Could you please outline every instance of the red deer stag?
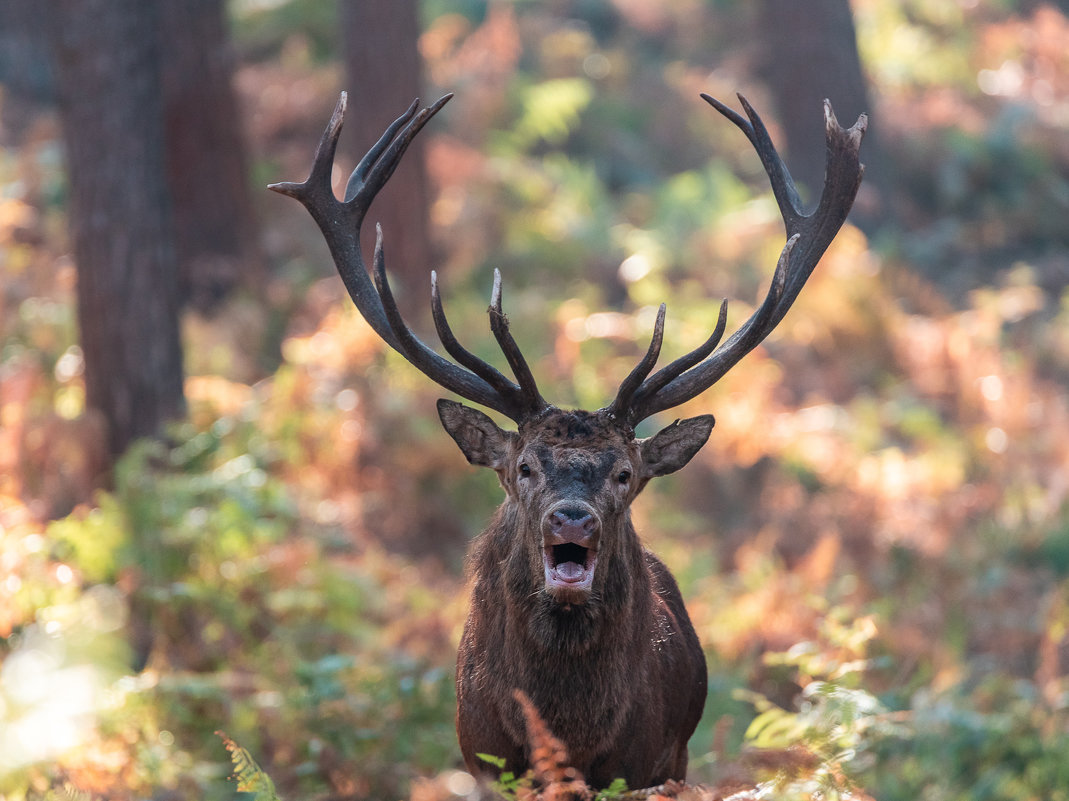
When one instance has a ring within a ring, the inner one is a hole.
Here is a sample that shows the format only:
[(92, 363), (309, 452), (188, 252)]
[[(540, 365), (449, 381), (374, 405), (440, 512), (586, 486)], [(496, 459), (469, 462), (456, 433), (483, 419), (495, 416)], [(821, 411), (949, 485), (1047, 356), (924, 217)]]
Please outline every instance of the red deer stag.
[(706, 442), (715, 421), (709, 414), (674, 422), (650, 438), (636, 439), (634, 429), (643, 419), (686, 402), (708, 388), (769, 334), (784, 316), (847, 216), (864, 172), (857, 156), (867, 119), (844, 131), (825, 103), (827, 154), (824, 188), (814, 212), (805, 215), (793, 182), (758, 115), (740, 95), (746, 118), (705, 94), (703, 98), (741, 129), (755, 148), (770, 179), (788, 234), (765, 301), (722, 346), (727, 304), (722, 302), (714, 332), (704, 344), (651, 375), (662, 343), (665, 306), (660, 307), (648, 352), (622, 383), (613, 402), (599, 411), (565, 411), (544, 400), (502, 313), (500, 274), (495, 273), (488, 323), (515, 377), (515, 382), (459, 344), (444, 315), (435, 274), (431, 273), (431, 306), (438, 337), (453, 363), (419, 340), (403, 321), (386, 278), (381, 229), (377, 231), (372, 284), (360, 251), (360, 230), (372, 200), (386, 183), (412, 139), (451, 96), (418, 111), (418, 101), (388, 129), (353, 171), (341, 202), (333, 194), (330, 172), (347, 102), (343, 93), (322, 139), (306, 182), (273, 184), (272, 189), (300, 200), (319, 225), (342, 279), (358, 309), (381, 338), (443, 388), (514, 420), (517, 431), (503, 430), (482, 412), (445, 399), (437, 403), (441, 422), (471, 463), (495, 469), (507, 496), (469, 556), (475, 587), (457, 661), (457, 730), (464, 761), (474, 774), (490, 771), (477, 754), (503, 757), (508, 771), (528, 769), (522, 713), (512, 694), (518, 688), (528, 695), (590, 784), (603, 788), (619, 776), (634, 788), (685, 778), (688, 740), (700, 719), (706, 693), (706, 668), (702, 651), (674, 579), (661, 561), (643, 546), (630, 520), (629, 506), (650, 479), (681, 469)]

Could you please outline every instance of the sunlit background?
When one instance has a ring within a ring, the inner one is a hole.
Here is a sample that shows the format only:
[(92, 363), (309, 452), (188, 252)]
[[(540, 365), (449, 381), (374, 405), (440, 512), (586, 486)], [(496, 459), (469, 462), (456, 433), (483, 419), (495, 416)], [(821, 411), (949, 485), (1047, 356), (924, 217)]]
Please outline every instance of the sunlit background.
[[(711, 390), (672, 414), (716, 414), (712, 440), (684, 471), (651, 484), (633, 510), (638, 530), (678, 577), (710, 664), (710, 700), (691, 746), (691, 779), (724, 789), (780, 780), (783, 799), (844, 791), (882, 799), (1069, 799), (1069, 24), (1064, 3), (999, 0), (853, 0), (851, 8), (872, 126), (861, 153), (870, 170), (855, 213), (774, 335)], [(227, 6), (263, 277), (182, 315), (188, 413), (160, 439), (136, 441), (111, 471), (98, 416), (87, 408), (75, 305), (77, 268), (67, 232), (68, 183), (54, 102), (0, 83), (0, 797), (231, 798), (236, 790), (222, 730), (272, 777), (281, 798), (439, 799), (473, 794), (453, 733), (453, 658), (467, 607), (463, 554), (502, 497), (493, 474), (470, 468), (436, 421), (437, 387), (384, 347), (351, 306), (314, 225), (298, 204), (263, 190), (267, 182), (303, 179), (339, 91), (351, 87), (334, 3), (236, 0)], [(429, 189), (410, 204), (426, 210), (432, 247), (428, 263), (403, 264), (404, 221), (386, 226), (387, 253), (414, 329), (429, 333), (429, 269), (439, 269), (447, 311), (460, 339), (484, 358), (500, 362), (484, 316), (494, 268), (503, 271), (505, 310), (546, 396), (561, 406), (602, 407), (645, 349), (659, 303), (667, 303), (666, 358), (686, 352), (707, 338), (723, 296), (737, 326), (764, 296), (784, 235), (762, 168), (742, 135), (697, 97), (704, 91), (734, 106), (740, 90), (762, 114), (792, 169), (814, 154), (790, 150), (782, 97), (829, 80), (815, 66), (786, 85), (767, 64), (771, 4), (726, 0), (424, 0), (418, 42), (427, 97), (457, 96), (423, 133)], [(342, 145), (336, 183), (340, 187), (368, 140)], [(831, 96), (843, 123), (858, 113)], [(809, 111), (820, 144), (820, 101)], [(399, 114), (412, 99), (387, 98)]]

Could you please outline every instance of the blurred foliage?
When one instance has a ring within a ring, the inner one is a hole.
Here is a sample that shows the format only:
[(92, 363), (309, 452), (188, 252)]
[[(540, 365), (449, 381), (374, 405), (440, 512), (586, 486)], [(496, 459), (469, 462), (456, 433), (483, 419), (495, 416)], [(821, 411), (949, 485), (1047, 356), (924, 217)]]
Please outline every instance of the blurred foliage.
[[(711, 690), (704, 719), (691, 744), (692, 777), (714, 788), (760, 788), (769, 797), (1065, 799), (1069, 724), (1069, 263), (1065, 222), (1069, 208), (1069, 21), (1052, 6), (996, 0), (856, 0), (853, 5), (891, 180), (881, 190), (887, 221), (868, 237), (847, 226), (776, 333), (713, 389), (676, 412), (717, 414), (715, 436), (684, 472), (650, 485), (633, 510), (637, 527), (676, 574), (708, 656)], [(226, 775), (262, 765), (283, 798), (471, 798), (453, 735), (452, 661), (466, 609), (462, 553), (501, 497), (493, 474), (468, 469), (435, 420), (436, 388), (381, 345), (348, 303), (314, 228), (295, 203), (263, 194), (264, 244), (276, 268), (262, 308), (240, 298), (215, 319), (186, 319), (189, 414), (162, 441), (140, 443), (109, 473), (98, 421), (86, 410), (74, 314), (75, 272), (64, 243), (64, 185), (53, 120), (45, 113), (0, 136), (0, 788), (6, 798), (232, 797)], [(484, 314), (493, 268), (502, 268), (510, 322), (549, 398), (599, 408), (643, 351), (660, 301), (670, 305), (664, 353), (681, 354), (708, 336), (719, 297), (730, 297), (729, 325), (743, 321), (763, 292), (782, 243), (782, 223), (745, 138), (696, 97), (744, 90), (775, 130), (773, 111), (750, 75), (752, 4), (570, 0), (552, 3), (431, 0), (422, 6), (429, 95), (454, 89), (458, 96), (426, 132), (445, 302), (458, 337), (485, 359), (498, 360)], [(231, 5), (257, 180), (301, 178), (340, 86), (333, 6), (300, 0), (244, 0)], [(214, 730), (228, 731), (246, 762), (232, 765)]]

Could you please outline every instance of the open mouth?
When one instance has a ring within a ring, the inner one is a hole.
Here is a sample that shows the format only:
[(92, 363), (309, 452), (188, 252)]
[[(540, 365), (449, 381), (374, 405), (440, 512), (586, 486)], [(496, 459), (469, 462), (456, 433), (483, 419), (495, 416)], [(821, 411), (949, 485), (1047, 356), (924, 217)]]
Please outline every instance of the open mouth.
[(545, 580), (547, 589), (590, 591), (597, 559), (597, 551), (574, 543), (563, 543), (554, 545), (547, 545), (544, 549)]

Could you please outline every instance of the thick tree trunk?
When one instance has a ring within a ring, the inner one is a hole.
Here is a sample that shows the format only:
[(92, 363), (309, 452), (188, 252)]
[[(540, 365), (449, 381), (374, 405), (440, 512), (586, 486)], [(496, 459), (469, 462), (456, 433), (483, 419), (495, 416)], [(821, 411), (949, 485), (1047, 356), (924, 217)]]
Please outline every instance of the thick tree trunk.
[(57, 0), (51, 7), (62, 130), (66, 150), (70, 192), (69, 211), (73, 249), (78, 271), (78, 318), (85, 361), (86, 405), (101, 412), (107, 422), (110, 451), (117, 456), (135, 438), (159, 434), (162, 423), (184, 413), (183, 380), (178, 318), (178, 284), (166, 176), (155, 5), (141, 0)]
[[(872, 116), (873, 110), (860, 60), (849, 0), (760, 0), (758, 4), (757, 34), (760, 57), (759, 69), (772, 95), (786, 139), (785, 157), (792, 175), (807, 191), (805, 196), (812, 200), (818, 197), (823, 183), (825, 144), (822, 105), (825, 98), (830, 100), (840, 121), (850, 126), (862, 111)], [(858, 222), (874, 212), (876, 187), (880, 182), (878, 138), (871, 125), (864, 144), (865, 182), (851, 218)]]
[(182, 301), (201, 311), (209, 311), (237, 285), (242, 284), (255, 290), (262, 283), (263, 268), (247, 174), (241, 118), (233, 85), (234, 59), (222, 0), (160, 0), (162, 87), (169, 181), (173, 200), (177, 253)]
[(23, 98), (39, 101), (53, 101), (55, 91), (53, 71), (48, 52), (47, 18), (38, 5), (24, 0), (0, 0), (0, 81), (7, 90)]
[[(352, 154), (362, 155), (421, 92), (421, 62), (418, 50), (419, 26), (417, 0), (340, 0), (341, 26), (351, 112), (347, 120), (345, 145)], [(415, 313), (426, 311), (430, 270), (434, 268), (429, 219), (430, 196), (425, 164), (424, 139), (421, 135), (414, 140), (398, 169), (375, 201), (368, 218), (369, 223), (380, 222), (383, 228), (388, 267), (398, 278), (403, 290), (399, 297), (399, 304)], [(368, 228), (369, 247), (374, 243), (374, 226)], [(370, 264), (370, 251), (364, 254)]]

